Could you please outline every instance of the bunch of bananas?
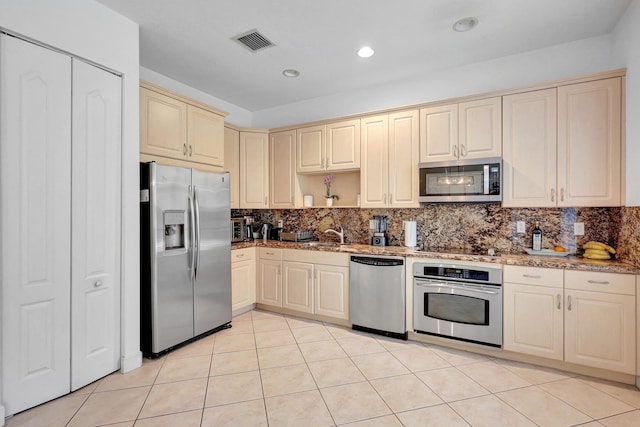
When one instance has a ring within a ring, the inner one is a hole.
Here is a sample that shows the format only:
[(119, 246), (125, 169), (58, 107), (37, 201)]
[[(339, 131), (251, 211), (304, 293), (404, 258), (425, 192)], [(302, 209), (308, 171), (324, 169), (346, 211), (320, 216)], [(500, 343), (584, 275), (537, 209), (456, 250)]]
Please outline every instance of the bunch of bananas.
[(612, 254), (616, 254), (616, 249), (608, 245), (600, 242), (591, 241), (586, 243), (582, 246), (585, 251), (583, 255), (584, 258), (595, 259), (610, 259)]

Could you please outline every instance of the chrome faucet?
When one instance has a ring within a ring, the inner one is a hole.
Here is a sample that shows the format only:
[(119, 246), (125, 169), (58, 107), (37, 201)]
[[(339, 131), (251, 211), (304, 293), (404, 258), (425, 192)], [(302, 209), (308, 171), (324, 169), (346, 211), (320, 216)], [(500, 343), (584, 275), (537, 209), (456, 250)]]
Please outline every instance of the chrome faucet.
[(337, 230), (329, 229), (325, 230), (325, 234), (330, 232), (335, 234), (339, 236), (340, 238), (340, 243), (343, 244), (344, 244), (344, 231), (342, 227), (340, 227), (340, 232), (335, 231)]

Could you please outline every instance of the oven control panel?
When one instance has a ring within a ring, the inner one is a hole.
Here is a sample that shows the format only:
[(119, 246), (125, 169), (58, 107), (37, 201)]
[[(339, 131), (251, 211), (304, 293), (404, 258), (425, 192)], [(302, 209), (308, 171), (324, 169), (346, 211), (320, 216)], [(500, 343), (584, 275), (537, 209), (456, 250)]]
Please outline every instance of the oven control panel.
[(437, 279), (454, 279), (479, 283), (502, 284), (502, 270), (499, 268), (491, 268), (462, 266), (453, 264), (439, 263), (415, 263), (413, 269), (414, 277)]

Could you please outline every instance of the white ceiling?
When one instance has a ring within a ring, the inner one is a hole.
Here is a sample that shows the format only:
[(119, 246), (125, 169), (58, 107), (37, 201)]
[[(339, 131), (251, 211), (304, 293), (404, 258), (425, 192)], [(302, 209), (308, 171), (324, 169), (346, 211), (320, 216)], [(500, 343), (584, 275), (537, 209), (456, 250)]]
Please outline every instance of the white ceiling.
[[(142, 66), (250, 111), (256, 111), (308, 99), (416, 77), (424, 73), (610, 33), (628, 6), (629, 0), (266, 0), (97, 0), (140, 25), (140, 62)], [(236, 35), (256, 29), (277, 45), (254, 53), (231, 39)], [(455, 20), (470, 16), (478, 17), (479, 25), (471, 32), (457, 33), (451, 30)], [(372, 58), (363, 59), (356, 56), (357, 49), (365, 44), (373, 47), (377, 53)], [(295, 79), (283, 77), (282, 70), (292, 67), (300, 71), (301, 76)]]

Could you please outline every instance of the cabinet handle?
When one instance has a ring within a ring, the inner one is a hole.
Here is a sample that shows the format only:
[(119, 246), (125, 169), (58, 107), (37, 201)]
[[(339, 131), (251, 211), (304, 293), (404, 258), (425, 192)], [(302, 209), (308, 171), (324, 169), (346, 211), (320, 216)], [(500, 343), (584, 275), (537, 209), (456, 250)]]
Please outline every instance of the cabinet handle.
[(467, 152), (464, 144), (461, 144), (461, 157), (465, 157), (467, 156)]
[(557, 309), (561, 309), (561, 295), (559, 294), (557, 294)]
[(193, 146), (189, 145), (189, 155), (191, 158), (192, 154), (192, 147)]
[(385, 204), (386, 206), (387, 202), (387, 197), (386, 193), (384, 193), (383, 198), (383, 204)]
[(457, 159), (458, 155), (458, 146), (456, 145), (455, 144), (453, 149), (454, 153), (454, 157), (456, 157)]
[(243, 258), (245, 254), (236, 254), (236, 258)]
[(266, 253), (266, 255), (272, 256), (276, 254), (274, 253), (268, 252), (264, 252)]
[(554, 202), (555, 202), (555, 189), (551, 189), (551, 201)]
[(563, 187), (561, 190), (561, 201), (564, 201), (565, 195), (565, 191)]
[(391, 194), (390, 192), (389, 197), (389, 204), (390, 206), (393, 202), (392, 192)]
[(94, 284), (94, 287), (98, 288), (98, 287), (102, 286), (102, 282), (101, 280), (97, 280)]
[(186, 155), (187, 149), (186, 144), (183, 144), (183, 155)]
[(542, 277), (539, 275), (535, 275), (523, 274), (523, 277), (535, 279), (539, 279)]
[(594, 284), (598, 284), (605, 285), (609, 284), (609, 281), (602, 281), (592, 280), (588, 280), (588, 283)]
[(266, 206), (268, 203), (268, 199), (267, 201), (268, 197), (266, 195), (264, 198), (264, 205)]
[(571, 296), (569, 295), (567, 300), (568, 304), (567, 307), (568, 311), (571, 311), (572, 309), (572, 303)]

